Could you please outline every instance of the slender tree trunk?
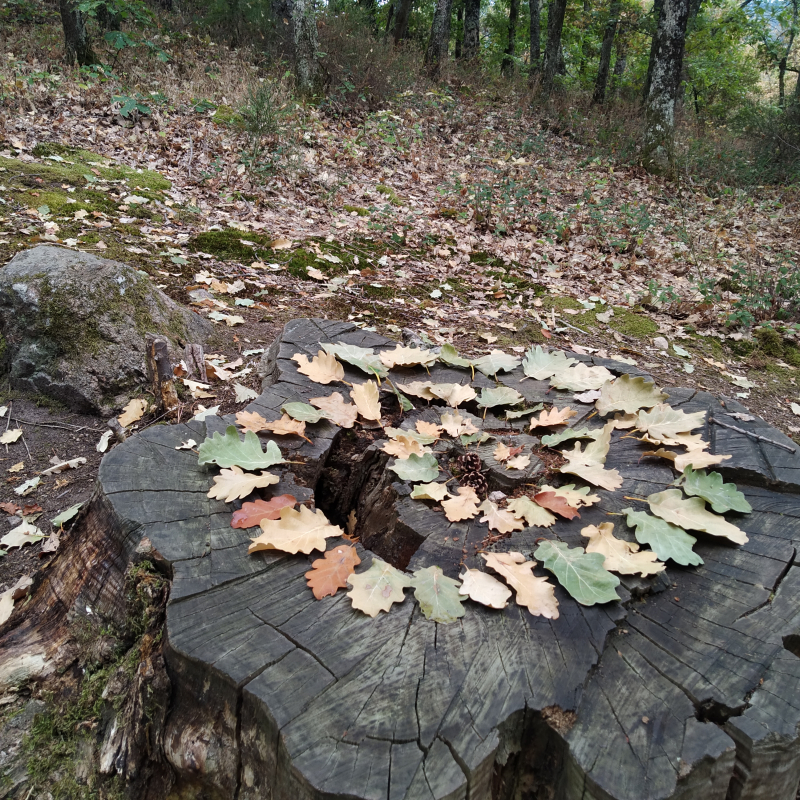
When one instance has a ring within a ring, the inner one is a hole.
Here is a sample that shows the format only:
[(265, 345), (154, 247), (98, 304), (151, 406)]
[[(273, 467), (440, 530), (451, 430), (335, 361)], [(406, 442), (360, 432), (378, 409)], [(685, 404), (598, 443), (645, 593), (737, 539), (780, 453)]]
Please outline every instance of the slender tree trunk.
[(660, 24), (664, 6), (664, 0), (654, 0), (651, 23), (652, 27), (652, 32), (651, 45), (646, 76), (642, 94), (642, 100), (646, 101), (649, 94), (653, 68), (655, 62), (655, 58), (657, 43), (657, 32)]
[(395, 13), (394, 34), (394, 43), (397, 45), (408, 37), (408, 27), (410, 15), (413, 7), (414, 0), (397, 0)]
[(609, 8), (609, 16), (604, 31), (593, 97), (593, 102), (602, 104), (605, 100), (613, 46), (621, 8), (621, 0), (611, 0)]
[(519, 11), (519, 0), (510, 0), (510, 5), (508, 29), (508, 39), (501, 67), (501, 74), (509, 77), (514, 72), (514, 61), (517, 27)]
[(292, 57), (294, 47), (293, 14), (292, 0), (271, 0), (270, 5), (272, 18), (275, 28), (275, 38), (279, 52), (288, 57)]
[(424, 65), (429, 76), (432, 80), (437, 81), (440, 75), (442, 64), (446, 61), (448, 53), (450, 36), (452, 4), (453, 0), (437, 0), (430, 36), (424, 59)]
[(585, 74), (588, 57), (587, 56), (591, 10), (591, 5), (589, 0), (583, 0), (583, 12), (581, 24), (581, 39), (580, 54), (578, 70), (579, 75), (582, 76)]
[(787, 65), (787, 58), (783, 57), (779, 63), (778, 68), (778, 83), (779, 95), (778, 104), (780, 108), (784, 109), (786, 105), (785, 96), (785, 77)]
[(475, 59), (479, 55), (480, 41), (480, 0), (464, 0), (465, 9), (464, 24), (464, 34), (463, 55), (464, 59), (469, 60)]
[(793, 99), (793, 106), (800, 106), (800, 70), (798, 70), (798, 76), (795, 85)]
[(296, 89), (301, 96), (309, 97), (321, 91), (321, 71), (318, 58), (319, 51), (316, 18), (313, 0), (294, 0), (293, 10), (294, 53)]
[(529, 79), (532, 84), (537, 77), (540, 71), (541, 45), (540, 40), (541, 36), (540, 23), (540, 0), (529, 0), (530, 16), (530, 66)]
[(541, 91), (544, 98), (548, 98), (552, 91), (556, 74), (559, 68), (559, 57), (563, 58), (561, 51), (561, 38), (566, 8), (567, 0), (550, 0), (548, 11), (547, 40), (545, 49), (542, 79), (542, 87)]
[(459, 0), (458, 6), (456, 12), (457, 25), (455, 47), (455, 58), (458, 60), (462, 58), (463, 48), (463, 28), (464, 6), (464, 0)]
[(646, 103), (646, 124), (643, 148), (642, 161), (647, 170), (654, 173), (669, 174), (673, 172), (673, 153), (675, 118), (675, 106), (681, 79), (686, 29), (689, 13), (689, 0), (665, 0), (656, 37), (657, 44), (649, 94)]
[(120, 15), (112, 13), (107, 4), (103, 4), (97, 7), (96, 17), (99, 24), (103, 30), (110, 31), (119, 31), (121, 22)]
[(85, 24), (85, 18), (82, 12), (78, 10), (77, 5), (73, 0), (59, 0), (59, 6), (65, 41), (65, 59), (70, 66), (76, 63), (80, 66), (88, 65), (96, 62), (96, 58), (89, 44)]
[(627, 50), (623, 35), (619, 34), (616, 38), (616, 46), (615, 44), (616, 55), (612, 77), (612, 92), (616, 95), (619, 91), (622, 79), (626, 70), (627, 62)]

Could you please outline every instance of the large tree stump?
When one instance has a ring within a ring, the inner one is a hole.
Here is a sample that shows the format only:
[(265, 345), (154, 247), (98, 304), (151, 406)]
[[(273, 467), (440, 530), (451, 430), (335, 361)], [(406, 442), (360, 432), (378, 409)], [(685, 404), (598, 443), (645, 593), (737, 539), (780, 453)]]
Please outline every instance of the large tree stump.
[[(41, 673), (53, 668), (51, 635), (61, 610), (115, 613), (116, 575), (145, 536), (172, 575), (165, 655), (173, 689), (163, 748), (183, 797), (293, 800), (349, 797), (367, 800), (534, 797), (567, 800), (794, 800), (800, 778), (800, 572), (795, 559), (800, 536), (800, 456), (712, 424), (703, 431), (712, 451), (734, 455), (717, 469), (744, 491), (755, 511), (736, 520), (750, 538), (741, 548), (697, 535), (704, 566), (683, 568), (670, 563), (661, 577), (623, 582), (620, 602), (583, 608), (557, 586), (561, 615), (551, 622), (512, 605), (500, 612), (470, 604), (457, 624), (438, 625), (425, 619), (412, 598), (374, 619), (354, 610), (342, 593), (317, 602), (303, 580), (310, 557), (246, 551), (254, 531), (230, 528), (232, 506), (206, 497), (215, 470), (198, 466), (195, 453), (174, 449), (189, 437), (201, 441), (231, 421), (211, 417), (204, 422), (152, 427), (115, 448), (102, 462), (96, 495), (67, 547), (33, 600), (40, 610), (0, 638), (0, 675)], [(410, 570), (436, 563), (455, 578), (462, 563), (475, 567), (487, 528), (476, 523), (448, 524), (442, 514), (408, 496), (410, 487), (385, 470), (387, 459), (375, 443), (323, 421), (307, 429), (313, 445), (291, 436), (276, 439), (291, 459), (276, 490), (316, 504), (338, 523), (355, 510), (363, 568), (374, 552)], [(346, 323), (295, 320), (264, 357), (265, 391), (248, 408), (276, 420), (283, 402), (327, 394), (333, 389), (309, 382), (290, 359), (296, 353), (316, 354), (320, 340), (383, 348), (394, 344)], [(664, 460), (642, 459), (643, 445), (616, 432), (606, 465), (620, 470), (626, 483), (572, 522), (559, 521), (546, 535), (581, 546), (580, 529), (632, 504), (626, 496), (646, 496), (671, 484), (675, 474)], [(737, 403), (690, 390), (666, 388), (672, 406), (719, 415), (744, 409)], [(532, 401), (568, 402), (544, 382), (523, 381), (519, 370), (499, 378)], [(494, 546), (530, 555), (543, 530), (527, 528)], [(791, 441), (759, 419), (735, 424), (790, 446)], [(433, 380), (466, 382), (469, 373), (436, 365)], [(487, 416), (486, 424), (511, 437), (523, 429)], [(524, 474), (511, 479), (528, 483), (542, 466), (535, 460)], [(614, 371), (637, 373), (632, 367), (595, 359)], [(405, 370), (406, 380), (428, 379), (424, 370)], [(364, 374), (346, 367), (346, 380), (362, 381)], [(618, 535), (626, 536), (624, 518), (614, 517)], [(494, 384), (477, 374), (473, 386)]]

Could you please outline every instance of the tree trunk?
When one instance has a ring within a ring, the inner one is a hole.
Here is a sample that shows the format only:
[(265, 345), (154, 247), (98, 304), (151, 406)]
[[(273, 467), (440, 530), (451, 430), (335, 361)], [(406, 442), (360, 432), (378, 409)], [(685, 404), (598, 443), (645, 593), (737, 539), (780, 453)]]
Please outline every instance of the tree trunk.
[(529, 79), (532, 84), (540, 71), (541, 46), (540, 39), (541, 34), (540, 27), (540, 0), (529, 0), (530, 14), (530, 65)]
[(65, 59), (70, 66), (76, 63), (80, 66), (96, 63), (96, 58), (89, 44), (86, 31), (84, 14), (78, 10), (76, 3), (71, 0), (59, 0), (59, 7), (65, 39)]
[(413, 0), (396, 0), (393, 35), (395, 46), (408, 37), (408, 25), (411, 11), (413, 7)]
[(425, 53), (424, 64), (428, 75), (432, 80), (437, 81), (440, 75), (442, 64), (446, 61), (448, 53), (450, 36), (452, 4), (453, 0), (437, 0), (437, 3), (432, 24), (429, 42)]
[(458, 60), (462, 58), (463, 46), (463, 28), (464, 6), (463, 0), (461, 0), (456, 10), (457, 24), (455, 47), (455, 58)]
[(514, 61), (517, 26), (519, 10), (519, 0), (510, 0), (510, 6), (508, 28), (508, 38), (500, 73), (508, 77), (514, 72)]
[(689, 0), (665, 0), (656, 37), (656, 49), (650, 88), (646, 104), (646, 124), (642, 160), (643, 164), (648, 171), (658, 174), (671, 174), (673, 170), (673, 147), (675, 119), (675, 105), (680, 85), (686, 30), (689, 12)]
[(98, 23), (103, 30), (110, 31), (120, 31), (121, 20), (120, 15), (112, 12), (107, 4), (103, 4), (98, 6), (96, 14)]
[(593, 102), (602, 103), (605, 99), (611, 60), (612, 50), (617, 28), (621, 6), (621, 0), (611, 0), (608, 19), (605, 28), (601, 48), (598, 71), (596, 79), (593, 97)]
[(621, 34), (616, 37), (616, 46), (615, 44), (616, 56), (612, 76), (612, 91), (615, 95), (619, 91), (620, 85), (626, 69), (627, 61), (627, 50), (624, 38)]
[(480, 41), (480, 0), (465, 0), (464, 31), (463, 58), (467, 60), (475, 59), (479, 55)]
[(292, 0), (271, 0), (270, 5), (271, 14), (274, 25), (275, 41), (278, 51), (288, 57), (292, 56), (294, 39), (293, 28), (293, 13)]
[(319, 49), (318, 43), (316, 19), (313, 0), (294, 0), (293, 16), (294, 50), (296, 89), (301, 96), (308, 97), (315, 95), (320, 91), (322, 82), (318, 54)]
[(548, 13), (547, 34), (547, 40), (545, 49), (541, 92), (544, 98), (548, 98), (552, 91), (556, 74), (559, 67), (559, 59), (561, 48), (561, 39), (567, 0), (550, 0)]
[(787, 65), (787, 60), (785, 56), (779, 63), (778, 68), (778, 85), (779, 95), (778, 104), (780, 108), (784, 109), (786, 104), (785, 99), (785, 77)]
[(647, 71), (642, 93), (642, 100), (646, 101), (649, 94), (657, 44), (657, 32), (660, 24), (664, 6), (664, 0), (654, 0), (651, 22), (652, 30), (651, 46), (649, 56)]

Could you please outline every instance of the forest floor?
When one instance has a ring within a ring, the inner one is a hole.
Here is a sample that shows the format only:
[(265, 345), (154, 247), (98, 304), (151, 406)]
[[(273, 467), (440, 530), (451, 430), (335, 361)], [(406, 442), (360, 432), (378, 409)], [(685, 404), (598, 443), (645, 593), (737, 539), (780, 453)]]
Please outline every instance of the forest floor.
[[(741, 297), (732, 291), (777, 269), (800, 232), (797, 194), (777, 187), (750, 192), (668, 183), (620, 163), (582, 130), (578, 112), (565, 127), (510, 92), (453, 83), (406, 92), (372, 114), (338, 115), (289, 102), (277, 87), (272, 128), (257, 154), (236, 110), (254, 68), (241, 59), (226, 67), (226, 50), (196, 39), (170, 50), (171, 64), (142, 85), (159, 85), (159, 95), (137, 95), (152, 113), (122, 116), (111, 84), (60, 73), (22, 51), (20, 41), (1, 42), (8, 57), (0, 72), (6, 98), (0, 135), (0, 261), (42, 242), (121, 260), (141, 270), (171, 297), (215, 321), (220, 334), (214, 349), (223, 368), (203, 396), (185, 396), (184, 418), (204, 406), (219, 405), (222, 413), (238, 409), (233, 382), (258, 390), (257, 361), (286, 320), (306, 315), (345, 319), (397, 339), (406, 327), (432, 345), (451, 342), (467, 356), (498, 348), (522, 353), (535, 342), (636, 363), (663, 385), (689, 386), (734, 398), (800, 442), (798, 371), (800, 367), (800, 325), (767, 320), (758, 330), (725, 324)], [(3, 400), (24, 436), (0, 455), (2, 509), (19, 516), (13, 505), (36, 505), (44, 520), (88, 498), (100, 459), (96, 446), (105, 424), (6, 391)], [(0, 556), (0, 591), (49, 560), (40, 544)], [(23, 497), (14, 491), (57, 459), (88, 458), (78, 469), (50, 477)], [(147, 415), (132, 430), (155, 422)]]

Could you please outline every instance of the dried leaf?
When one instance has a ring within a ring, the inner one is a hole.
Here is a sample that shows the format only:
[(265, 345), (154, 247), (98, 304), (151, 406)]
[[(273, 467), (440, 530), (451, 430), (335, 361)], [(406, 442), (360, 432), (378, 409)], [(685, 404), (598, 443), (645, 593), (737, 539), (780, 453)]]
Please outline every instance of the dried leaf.
[(554, 388), (576, 392), (598, 389), (607, 381), (612, 380), (614, 376), (610, 371), (603, 367), (590, 367), (580, 361), (574, 366), (560, 370), (551, 377), (550, 383)]
[(318, 422), (322, 419), (327, 418), (325, 413), (315, 408), (309, 404), (301, 402), (290, 402), (284, 404), (281, 408), (282, 412), (289, 415), (291, 418), (299, 421), (313, 424)]
[(601, 498), (596, 494), (590, 494), (590, 487), (583, 487), (576, 489), (574, 484), (569, 484), (564, 486), (556, 488), (546, 485), (539, 486), (539, 491), (544, 492), (552, 492), (565, 499), (568, 503), (576, 508), (587, 507), (600, 502)]
[(642, 377), (633, 377), (626, 374), (620, 376), (614, 380), (604, 383), (600, 390), (601, 394), (596, 403), (596, 408), (601, 415), (606, 415), (613, 412), (622, 412), (628, 414), (636, 413), (643, 408), (651, 408), (669, 398), (653, 382)]
[(515, 591), (517, 604), (527, 608), (532, 615), (556, 620), (559, 616), (558, 605), (554, 592), (554, 587), (546, 578), (533, 576), (531, 571), (536, 565), (536, 561), (527, 561), (523, 555), (517, 552), (497, 553), (481, 554), (488, 567), (499, 573)]
[(577, 363), (576, 359), (568, 358), (563, 351), (545, 352), (539, 344), (527, 351), (522, 364), (524, 375), (535, 380), (545, 380)]
[(347, 583), (353, 588), (346, 594), (351, 600), (353, 607), (374, 618), (381, 611), (388, 611), (393, 603), (400, 603), (405, 600), (404, 589), (412, 585), (410, 577), (378, 558), (374, 558), (371, 567), (363, 573), (353, 574), (347, 578)]
[(551, 491), (545, 491), (535, 494), (534, 499), (537, 504), (569, 520), (580, 516), (577, 509), (573, 507), (562, 497)]
[(500, 509), (496, 504), (486, 499), (478, 508), (484, 512), (484, 516), (480, 518), (480, 522), (486, 522), (491, 530), (495, 530), (502, 534), (524, 529), (524, 524), (510, 512), (504, 509)]
[(501, 405), (517, 405), (524, 402), (524, 397), (518, 392), (511, 388), (503, 386), (482, 389), (480, 396), (477, 399), (477, 405), (483, 408), (492, 408)]
[(670, 439), (675, 439), (680, 433), (687, 433), (697, 427), (704, 424), (706, 412), (702, 411), (688, 414), (680, 410), (673, 409), (668, 404), (658, 404), (649, 411), (640, 411), (637, 418), (636, 428), (649, 436), (651, 440), (668, 444)]
[(440, 502), (447, 518), (451, 522), (457, 522), (473, 518), (477, 515), (479, 510), (477, 494), (473, 488), (468, 486), (458, 487), (457, 496), (452, 496), (448, 499)]
[(310, 398), (310, 404), (322, 410), (328, 419), (343, 428), (352, 428), (357, 418), (358, 410), (356, 406), (345, 402), (343, 396), (337, 391), (326, 397)]
[(263, 533), (252, 541), (248, 549), (249, 553), (265, 550), (278, 550), (294, 554), (301, 552), (307, 554), (315, 550), (324, 551), (326, 546), (325, 539), (330, 537), (343, 535), (344, 531), (338, 526), (332, 525), (320, 510), (313, 511), (306, 506), (300, 506), (299, 511), (287, 506), (281, 509), (279, 520), (262, 519), (260, 523)]
[(453, 413), (449, 412), (444, 413), (441, 417), (441, 425), (444, 431), (449, 435), (453, 437), (459, 436), (464, 434), (471, 435), (479, 432), (479, 429), (468, 419), (461, 416), (460, 412), (457, 411)]
[(413, 482), (431, 482), (436, 478), (439, 472), (439, 466), (437, 461), (433, 454), (427, 453), (421, 456), (412, 454), (407, 458), (400, 460), (396, 460), (388, 467), (403, 480)]
[(395, 438), (385, 442), (381, 449), (388, 454), (400, 459), (405, 459), (412, 455), (416, 455), (420, 456), (431, 452), (430, 448), (425, 447), (420, 444), (419, 440), (408, 435), (398, 434)]
[(476, 396), (476, 392), (470, 385), (450, 384), (431, 384), (428, 390), (435, 398), (443, 400), (450, 406), (454, 408), (458, 407), (462, 403), (472, 401)]
[(240, 426), (245, 431), (249, 430), (255, 433), (266, 430), (267, 420), (260, 414), (256, 412), (238, 411), (235, 417), (236, 424)]
[(429, 366), (436, 362), (438, 356), (431, 351), (398, 345), (394, 350), (382, 351), (379, 355), (381, 362), (390, 369), (396, 367)]
[(715, 515), (706, 509), (704, 500), (699, 497), (683, 498), (681, 491), (677, 489), (670, 489), (657, 493), (651, 494), (647, 499), (652, 512), (666, 521), (685, 529), (702, 531), (715, 536), (725, 537), (737, 544), (745, 544), (748, 540), (746, 533), (720, 516)]
[(455, 622), (459, 618), (464, 616), (465, 612), (459, 592), (459, 582), (445, 575), (439, 566), (430, 566), (414, 571), (411, 584), (414, 589), (414, 595), (420, 605), (421, 610), (427, 619), (436, 622), (445, 624)]
[(229, 502), (247, 497), (257, 488), (264, 488), (279, 482), (279, 477), (263, 471), (259, 475), (243, 472), (238, 466), (233, 466), (229, 469), (222, 469), (219, 475), (214, 477), (214, 484), (208, 493), (208, 497)]
[(592, 484), (613, 491), (619, 488), (623, 482), (622, 477), (616, 469), (607, 470), (603, 467), (610, 443), (610, 436), (613, 429), (613, 423), (609, 423), (604, 427), (603, 432), (582, 451), (580, 442), (576, 443), (574, 449), (563, 453), (568, 460), (567, 464), (560, 467), (559, 472), (577, 475)]
[(189, 390), (191, 396), (195, 399), (214, 398), (215, 394), (209, 391), (210, 385), (183, 378), (183, 383)]
[(410, 496), (412, 499), (427, 500), (438, 502), (443, 501), (449, 494), (445, 483), (433, 483), (416, 484), (413, 489)]
[(397, 383), (397, 388), (410, 395), (413, 396), (430, 401), (436, 399), (431, 390), (432, 382), (430, 381), (415, 381), (409, 384), (401, 383)]
[(148, 407), (148, 401), (140, 398), (131, 400), (124, 408), (122, 413), (117, 417), (118, 421), (122, 427), (127, 427), (133, 423), (141, 419)]
[(334, 356), (319, 350), (317, 355), (310, 361), (305, 354), (295, 354), (292, 358), (298, 365), (298, 371), (308, 377), (314, 382), (326, 385), (333, 382), (344, 381), (344, 369)]
[(704, 451), (698, 450), (693, 450), (682, 454), (678, 454), (665, 449), (661, 448), (655, 451), (648, 451), (643, 453), (643, 456), (658, 456), (672, 461), (676, 470), (683, 472), (687, 467), (691, 467), (695, 469), (701, 469), (718, 464), (731, 458), (731, 455), (714, 455)]
[(580, 548), (570, 548), (563, 542), (545, 541), (540, 544), (534, 554), (535, 558), (540, 559), (545, 567), (555, 575), (559, 582), (578, 603), (588, 606), (618, 600), (615, 589), (619, 584), (619, 579), (603, 568), (604, 556), (599, 553), (586, 553)]
[(310, 442), (311, 440), (305, 436), (305, 422), (292, 419), (288, 414), (283, 414), (279, 420), (264, 423), (264, 429), (269, 431), (278, 436), (289, 435), (296, 435)]
[(464, 572), (459, 576), (462, 582), (458, 592), (462, 595), (467, 596), (474, 601), (491, 608), (498, 609), (505, 608), (512, 593), (508, 588), (495, 578), (487, 573), (474, 569), (465, 568)]
[(520, 365), (521, 361), (518, 357), (507, 354), (500, 350), (492, 350), (491, 353), (472, 362), (475, 368), (488, 377), (494, 376), (500, 372), (508, 372), (513, 370)]
[(511, 456), (511, 451), (509, 447), (500, 441), (497, 445), (493, 453), (493, 457), (496, 462), (501, 463), (507, 461)]
[(434, 423), (421, 420), (417, 420), (415, 424), (417, 432), (425, 436), (428, 436), (435, 440), (439, 438), (442, 429), (441, 425), (437, 425)]
[(256, 399), (260, 395), (255, 390), (238, 383), (234, 383), (233, 386), (235, 393), (235, 402), (238, 403), (251, 401)]
[(592, 430), (586, 427), (577, 430), (573, 429), (569, 429), (553, 434), (543, 436), (541, 440), (542, 444), (549, 447), (554, 447), (566, 441), (582, 438), (594, 438), (602, 432), (596, 429)]
[(439, 360), (449, 365), (458, 367), (471, 368), (472, 366), (472, 361), (460, 355), (452, 344), (447, 343), (441, 347), (439, 355)]
[(21, 438), (23, 434), (22, 429), (9, 429), (4, 432), (0, 437), (0, 444), (10, 444), (15, 442)]
[(561, 409), (552, 408), (548, 411), (542, 411), (538, 419), (532, 419), (530, 425), (530, 431), (538, 427), (546, 427), (566, 424), (567, 420), (577, 415), (578, 412), (569, 407)]
[(312, 569), (305, 574), (309, 588), (311, 588), (316, 599), (321, 599), (327, 596), (335, 595), (339, 588), (348, 588), (348, 577), (354, 573), (355, 568), (361, 561), (354, 546), (340, 545), (325, 552), (323, 558), (312, 561)]
[(79, 457), (66, 461), (60, 462), (49, 468), (41, 472), (41, 476), (48, 476), (54, 474), (60, 474), (60, 473), (70, 469), (75, 469), (87, 463), (87, 459), (83, 457)]
[(591, 525), (582, 529), (581, 535), (588, 538), (589, 542), (586, 546), (586, 553), (599, 552), (606, 558), (603, 564), (604, 569), (626, 575), (636, 574), (647, 576), (662, 572), (665, 568), (664, 564), (658, 562), (656, 553), (652, 551), (640, 551), (638, 545), (613, 536), (614, 524), (606, 521), (598, 526)]
[(538, 527), (551, 527), (556, 521), (556, 517), (547, 510), (526, 496), (524, 496), (507, 501), (507, 508), (517, 519), (524, 519), (529, 526)]
[(524, 470), (531, 464), (531, 458), (527, 455), (519, 455), (509, 459), (506, 463), (506, 470)]
[(350, 392), (350, 396), (356, 405), (359, 414), (365, 419), (380, 422), (381, 416), (381, 410), (378, 385), (374, 380), (369, 380), (365, 382), (354, 386)]
[(0, 540), (0, 547), (7, 549), (20, 548), (27, 544), (31, 544), (39, 541), (46, 536), (38, 527), (28, 522), (24, 521), (4, 535)]
[(328, 353), (335, 356), (340, 360), (350, 364), (368, 374), (373, 374), (383, 377), (388, 375), (388, 370), (381, 361), (379, 356), (375, 354), (371, 348), (364, 348), (341, 342), (337, 344), (323, 343), (322, 347)]
[(258, 526), (262, 519), (279, 519), (282, 507), (293, 507), (297, 502), (296, 498), (291, 495), (285, 494), (274, 497), (268, 501), (257, 499), (252, 502), (243, 503), (242, 508), (232, 513), (231, 528), (249, 528)]

